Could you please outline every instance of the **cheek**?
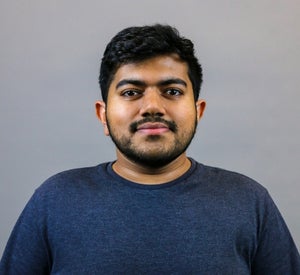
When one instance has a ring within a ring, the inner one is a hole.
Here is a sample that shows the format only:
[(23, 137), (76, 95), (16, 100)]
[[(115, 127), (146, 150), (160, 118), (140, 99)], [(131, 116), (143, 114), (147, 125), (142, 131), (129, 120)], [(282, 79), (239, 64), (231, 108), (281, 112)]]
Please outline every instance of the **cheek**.
[(107, 111), (107, 118), (111, 131), (117, 132), (121, 132), (127, 130), (129, 126), (129, 124), (133, 121), (132, 116), (130, 113), (130, 108), (119, 105), (115, 105), (118, 107), (108, 108)]
[(196, 108), (192, 105), (189, 105), (185, 106), (181, 106), (174, 109), (171, 115), (174, 120), (183, 127), (186, 127), (190, 125), (190, 124), (194, 124), (194, 123), (196, 119)]

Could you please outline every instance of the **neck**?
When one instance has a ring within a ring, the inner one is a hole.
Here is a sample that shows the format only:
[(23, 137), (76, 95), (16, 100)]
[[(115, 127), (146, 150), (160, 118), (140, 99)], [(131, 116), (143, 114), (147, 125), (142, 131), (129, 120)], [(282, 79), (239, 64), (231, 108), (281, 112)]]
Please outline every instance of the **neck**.
[(117, 161), (113, 164), (113, 169), (117, 174), (126, 179), (137, 183), (144, 184), (160, 184), (168, 182), (176, 179), (185, 173), (190, 168), (191, 164), (185, 153), (184, 153), (168, 164), (164, 166), (157, 168), (146, 167), (139, 164), (128, 159), (121, 153), (117, 150)]

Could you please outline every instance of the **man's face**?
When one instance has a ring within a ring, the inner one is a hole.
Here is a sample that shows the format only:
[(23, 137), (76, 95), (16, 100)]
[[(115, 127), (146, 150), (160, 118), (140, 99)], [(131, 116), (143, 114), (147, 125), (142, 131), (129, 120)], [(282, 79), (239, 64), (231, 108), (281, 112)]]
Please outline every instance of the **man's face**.
[(188, 66), (175, 55), (168, 55), (155, 57), (138, 63), (132, 63), (123, 65), (118, 69), (110, 86), (108, 93), (107, 105), (98, 102), (96, 105), (97, 113), (104, 125), (106, 135), (110, 135), (120, 153), (126, 158), (130, 160), (149, 167), (160, 167), (167, 164), (185, 152), (193, 137), (196, 130), (197, 123), (203, 112), (205, 105), (203, 100), (195, 101), (191, 82), (188, 76)]

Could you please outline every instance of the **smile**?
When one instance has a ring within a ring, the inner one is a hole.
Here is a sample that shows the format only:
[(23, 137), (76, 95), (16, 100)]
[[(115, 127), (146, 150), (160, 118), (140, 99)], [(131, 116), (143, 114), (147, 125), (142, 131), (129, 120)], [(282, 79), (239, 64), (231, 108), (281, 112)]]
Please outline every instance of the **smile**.
[(170, 131), (169, 127), (163, 123), (152, 123), (148, 122), (150, 123), (145, 123), (137, 127), (137, 132), (150, 135), (159, 135), (164, 133)]

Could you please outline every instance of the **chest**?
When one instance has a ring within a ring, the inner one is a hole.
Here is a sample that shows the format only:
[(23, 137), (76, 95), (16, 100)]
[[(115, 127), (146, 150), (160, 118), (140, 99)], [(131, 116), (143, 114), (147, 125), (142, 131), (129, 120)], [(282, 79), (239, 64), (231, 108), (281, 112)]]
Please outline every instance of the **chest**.
[(97, 197), (90, 201), (85, 203), (72, 199), (65, 207), (51, 216), (48, 224), (49, 242), (53, 256), (53, 266), (58, 270), (63, 266), (67, 272), (76, 268), (82, 272), (101, 271), (106, 274), (114, 273), (147, 274), (159, 273), (186, 274), (221, 272), (244, 274), (248, 274), (252, 254), (255, 248), (256, 237), (255, 216), (245, 209), (236, 207), (235, 203), (231, 204), (218, 199), (212, 203), (207, 201), (207, 198), (199, 196), (178, 196), (174, 194), (158, 194), (141, 192), (129, 197), (121, 193), (115, 196), (108, 195)]

